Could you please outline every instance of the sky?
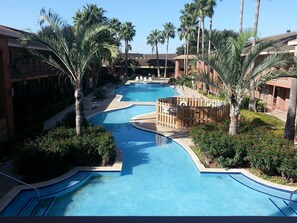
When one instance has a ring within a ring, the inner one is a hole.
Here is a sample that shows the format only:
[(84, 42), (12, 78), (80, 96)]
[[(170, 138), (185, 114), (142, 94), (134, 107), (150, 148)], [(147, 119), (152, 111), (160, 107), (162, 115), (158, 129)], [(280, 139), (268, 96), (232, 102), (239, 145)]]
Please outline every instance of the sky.
[[(14, 28), (27, 31), (29, 30), (34, 32), (39, 30), (38, 20), (41, 8), (51, 9), (58, 13), (62, 18), (70, 24), (72, 24), (72, 18), (77, 10), (82, 8), (87, 4), (95, 4), (105, 10), (107, 18), (117, 18), (122, 22), (130, 21), (135, 26), (136, 34), (131, 44), (133, 53), (151, 53), (151, 46), (146, 44), (146, 39), (150, 32), (155, 29), (162, 30), (165, 23), (172, 22), (178, 28), (180, 25), (179, 18), (181, 15), (180, 10), (184, 9), (184, 4), (192, 2), (192, 0), (7, 0), (0, 0), (0, 25), (8, 26)], [(258, 36), (263, 37), (284, 33), (288, 30), (297, 31), (297, 0), (261, 0), (258, 30)], [(219, 30), (230, 29), (235, 31), (239, 30), (240, 0), (217, 0), (217, 5), (214, 10), (213, 24), (213, 28)], [(256, 4), (256, 0), (245, 0), (244, 14), (243, 19), (243, 27), (248, 28), (253, 27), (254, 19), (254, 15)], [(170, 39), (169, 46), (169, 53), (176, 53), (176, 48), (182, 44), (176, 34), (176, 39)], [(166, 45), (159, 45), (159, 53), (166, 53)], [(209, 26), (209, 20), (207, 17), (204, 25)]]

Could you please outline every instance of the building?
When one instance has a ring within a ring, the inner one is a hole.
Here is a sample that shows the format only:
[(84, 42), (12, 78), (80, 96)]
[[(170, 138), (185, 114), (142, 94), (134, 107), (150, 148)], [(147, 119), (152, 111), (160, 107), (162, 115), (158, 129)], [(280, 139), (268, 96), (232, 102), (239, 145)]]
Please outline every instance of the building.
[[(128, 53), (128, 72), (130, 76), (135, 72), (135, 74), (144, 75), (148, 75), (150, 74), (154, 76), (157, 76), (157, 61), (156, 56), (157, 55), (153, 54)], [(173, 77), (175, 72), (175, 68), (174, 57), (178, 56), (175, 54), (168, 54), (167, 57), (168, 61), (167, 62), (167, 66), (166, 77)], [(125, 60), (124, 62), (125, 55), (123, 53), (122, 56), (120, 60), (115, 63), (113, 73), (120, 74), (118, 75), (123, 75), (124, 73)], [(165, 71), (165, 66), (166, 54), (159, 54), (159, 61), (160, 71), (162, 78)], [(135, 68), (134, 67), (135, 71), (134, 72), (131, 65), (132, 64), (134, 64)]]
[[(17, 133), (26, 128), (33, 128), (35, 122), (41, 121), (40, 119), (45, 118), (45, 114), (49, 109), (49, 105), (60, 101), (71, 94), (72, 90), (66, 80), (61, 79), (54, 69), (32, 57), (25, 51), (19, 43), (18, 40), (25, 32), (8, 27), (0, 26), (0, 113), (0, 142), (9, 138), (13, 138)], [(37, 49), (41, 53), (49, 57), (50, 53), (41, 47), (35, 44), (31, 44), (30, 47)]]
[[(290, 92), (292, 78), (280, 78), (276, 80), (269, 81), (262, 87), (257, 89), (255, 93), (256, 97), (263, 100), (265, 104), (265, 111), (270, 112), (276, 109), (282, 111), (287, 111)], [(284, 53), (289, 54), (293, 59), (294, 51), (294, 46), (287, 44), (291, 41), (297, 39), (297, 32), (288, 32), (283, 34), (262, 38), (265, 39), (269, 39), (277, 41), (279, 49), (277, 49), (279, 53)], [(174, 58), (175, 60), (175, 77), (182, 76), (185, 72), (184, 70), (185, 58), (184, 54)], [(262, 61), (270, 54), (276, 52), (276, 48), (268, 48), (257, 58), (255, 62), (256, 64)], [(197, 62), (197, 69), (208, 69), (202, 62)], [(211, 70), (212, 78), (216, 78), (217, 74)], [(193, 60), (194, 56), (190, 54), (188, 57), (189, 61)], [(209, 91), (214, 92), (217, 91), (211, 85)], [(197, 83), (197, 89), (202, 88), (202, 83)], [(245, 46), (247, 50), (251, 47), (251, 43)], [(190, 74), (193, 68), (190, 65), (188, 73)], [(284, 69), (288, 70), (292, 68), (288, 67)]]

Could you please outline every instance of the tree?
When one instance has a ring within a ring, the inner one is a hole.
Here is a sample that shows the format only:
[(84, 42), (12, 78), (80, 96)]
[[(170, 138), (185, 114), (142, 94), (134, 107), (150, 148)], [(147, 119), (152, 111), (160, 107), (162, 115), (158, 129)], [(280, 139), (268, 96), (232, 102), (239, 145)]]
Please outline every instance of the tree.
[(128, 58), (129, 46), (129, 42), (132, 41), (136, 33), (135, 26), (130, 22), (125, 22), (122, 26), (120, 32), (120, 39), (124, 40), (125, 44), (125, 73), (127, 76), (128, 72)]
[(147, 44), (151, 45), (152, 47), (152, 51), (156, 50), (157, 64), (157, 74), (159, 78), (160, 76), (160, 69), (159, 62), (158, 45), (159, 43), (163, 44), (165, 40), (163, 35), (161, 31), (155, 29), (154, 31), (153, 29), (147, 38)]
[(119, 47), (120, 45), (120, 33), (122, 24), (121, 23), (117, 18), (113, 18), (109, 20), (109, 25), (114, 31), (113, 30), (113, 35), (117, 44), (118, 44)]
[(244, 4), (244, 0), (241, 0), (240, 11), (240, 25), (239, 32), (242, 32), (243, 24), (243, 18)]
[[(202, 54), (204, 54), (204, 47), (205, 39), (204, 41), (205, 33), (205, 29), (204, 20), (205, 18), (208, 14), (209, 10), (211, 6), (211, 4), (209, 4), (209, 0), (194, 0), (194, 4), (196, 8), (197, 12), (197, 15), (199, 15), (201, 24), (202, 34)], [(199, 34), (199, 30), (200, 30), (199, 28), (198, 32)], [(197, 40), (198, 41), (199, 37)]]
[[(230, 117), (229, 134), (233, 135), (237, 133), (238, 118), (240, 113), (239, 109), (243, 98), (247, 90), (255, 86), (251, 86), (250, 82), (256, 78), (261, 82), (260, 80), (268, 80), (277, 77), (281, 73), (275, 73), (271, 68), (275, 67), (279, 68), (285, 66), (289, 63), (289, 60), (285, 54), (279, 53), (271, 54), (256, 66), (252, 66), (253, 63), (263, 50), (269, 47), (273, 47), (276, 43), (271, 40), (264, 40), (259, 42), (252, 49), (246, 49), (245, 45), (254, 34), (253, 30), (247, 30), (239, 34), (238, 38), (229, 38), (226, 45), (220, 44), (221, 35), (217, 35), (212, 38), (212, 42), (216, 49), (216, 53), (209, 59), (198, 55), (194, 63), (200, 60), (206, 63), (216, 71), (221, 82), (216, 86), (219, 88), (226, 94), (228, 103), (230, 104)], [(204, 71), (197, 71), (200, 72), (195, 78), (206, 80), (209, 74)]]
[(185, 10), (183, 11), (184, 10), (181, 11), (182, 15), (181, 14), (180, 20), (181, 24), (179, 29), (178, 30), (180, 39), (185, 41), (184, 46), (184, 57), (185, 55), (184, 62), (184, 74), (187, 75), (188, 75), (188, 58), (190, 46), (190, 42), (191, 38), (193, 38), (195, 34), (195, 27), (197, 26), (197, 22), (198, 22), (197, 18), (193, 12), (193, 4), (185, 4)]
[(104, 24), (105, 26), (108, 20), (104, 15), (106, 12), (103, 8), (99, 8), (94, 4), (88, 4), (82, 8), (84, 9), (82, 10), (78, 10), (73, 18), (74, 27), (79, 27), (83, 25), (87, 26), (96, 24), (97, 23)]
[[(261, 0), (256, 0), (256, 6), (254, 22), (254, 35), (252, 41), (252, 46), (254, 47), (256, 44), (257, 32), (258, 26), (259, 14), (260, 8), (260, 4)], [(250, 91), (249, 109), (249, 110), (254, 111), (256, 111), (256, 107), (255, 92), (255, 88), (251, 88)], [(254, 86), (253, 81), (252, 79), (251, 84), (252, 85)]]
[(165, 65), (164, 78), (166, 78), (167, 70), (168, 55), (169, 39), (171, 38), (175, 38), (175, 27), (173, 23), (169, 22), (170, 23), (166, 23), (162, 26), (164, 27), (163, 34), (163, 35), (166, 40), (166, 56)]
[[(284, 132), (284, 138), (293, 141), (295, 137), (295, 128), (296, 116), (296, 112), (297, 104), (296, 106), (297, 100), (297, 78), (292, 78), (291, 82), (290, 95), (288, 109), (286, 122)], [(295, 64), (297, 63), (297, 46), (295, 46), (294, 56)]]
[[(82, 133), (83, 103), (83, 88), (82, 84), (83, 78), (89, 68), (91, 63), (97, 58), (98, 54), (103, 52), (105, 53), (109, 52), (109, 57), (115, 57), (118, 53), (118, 47), (110, 43), (109, 28), (100, 24), (91, 24), (85, 25), (82, 21), (78, 20), (75, 24), (74, 28), (69, 27), (62, 19), (59, 15), (50, 10), (47, 12), (43, 9), (41, 12), (40, 21), (41, 29), (44, 29), (44, 24), (48, 25), (47, 29), (52, 29), (52, 32), (47, 32), (39, 34), (33, 33), (25, 33), (21, 40), (22, 45), (30, 52), (45, 63), (55, 68), (59, 74), (63, 75), (69, 78), (74, 88), (76, 120), (76, 133), (79, 137)], [(30, 48), (28, 44), (32, 42), (36, 43), (49, 51), (52, 55), (51, 57), (47, 57), (38, 52), (37, 50)]]

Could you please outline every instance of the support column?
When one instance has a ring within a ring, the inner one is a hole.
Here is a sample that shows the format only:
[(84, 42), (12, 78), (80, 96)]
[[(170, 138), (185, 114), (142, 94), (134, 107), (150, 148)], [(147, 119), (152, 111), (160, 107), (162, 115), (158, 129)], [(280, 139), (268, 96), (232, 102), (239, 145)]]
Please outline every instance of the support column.
[(175, 77), (176, 79), (179, 75), (180, 77), (179, 72), (179, 68), (180, 64), (178, 60), (175, 60)]

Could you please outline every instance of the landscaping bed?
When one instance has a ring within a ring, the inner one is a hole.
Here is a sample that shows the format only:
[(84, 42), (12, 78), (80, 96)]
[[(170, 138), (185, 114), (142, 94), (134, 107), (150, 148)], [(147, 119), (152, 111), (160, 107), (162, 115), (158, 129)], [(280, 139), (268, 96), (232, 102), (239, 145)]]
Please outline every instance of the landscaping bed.
[(238, 128), (238, 134), (233, 136), (228, 135), (228, 129), (229, 123), (210, 123), (194, 126), (190, 132), (196, 147), (194, 150), (205, 166), (210, 167), (239, 168), (247, 168), (257, 175), (262, 175), (262, 178), (271, 179), (277, 179), (277, 183), (291, 184), (297, 182), (297, 149), (293, 142), (283, 139), (283, 129), (284, 123), (278, 119), (274, 117), (260, 113), (250, 112), (242, 109), (241, 116)]

